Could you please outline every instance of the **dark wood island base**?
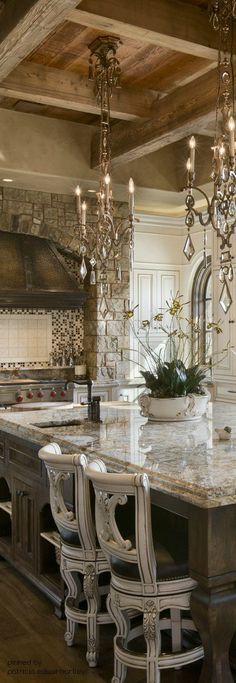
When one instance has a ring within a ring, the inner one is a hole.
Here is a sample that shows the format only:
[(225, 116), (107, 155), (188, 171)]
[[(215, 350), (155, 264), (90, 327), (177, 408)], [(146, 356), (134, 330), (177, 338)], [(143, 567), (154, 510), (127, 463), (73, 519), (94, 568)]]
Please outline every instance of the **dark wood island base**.
[[(190, 575), (198, 584), (192, 595), (192, 613), (204, 647), (204, 658), (198, 683), (234, 683), (230, 665), (235, 665), (236, 598), (236, 418), (234, 405), (214, 404), (209, 419), (205, 418), (192, 427), (191, 423), (169, 424), (148, 423), (135, 408), (116, 407), (115, 402), (112, 406), (104, 404), (101, 408), (101, 423), (95, 424), (86, 420), (86, 410), (81, 408), (68, 410), (66, 418), (62, 411), (44, 411), (39, 415), (31, 413), (20, 415), (16, 413), (6, 414), (1, 418), (0, 449), (0, 554), (7, 559), (51, 599), (61, 617), (64, 596), (55, 551), (57, 542), (49, 502), (49, 490), (45, 469), (37, 454), (41, 445), (54, 440), (58, 442), (64, 452), (80, 452), (84, 449), (88, 457), (101, 457), (110, 470), (140, 471), (146, 473), (150, 478), (152, 502), (155, 506), (156, 530), (160, 542), (168, 546), (173, 555), (187, 553)], [(229, 421), (232, 426), (231, 443), (226, 445), (214, 437), (214, 426)], [(81, 420), (80, 426), (72, 426), (75, 418)], [(66, 499), (73, 504), (69, 490)]]
[(59, 542), (54, 522), (51, 513), (49, 499), (49, 490), (46, 472), (43, 464), (38, 458), (39, 445), (24, 439), (9, 436), (1, 432), (0, 437), (0, 555), (9, 562), (51, 600), (54, 605), (56, 617), (62, 618), (63, 614), (64, 594), (64, 585), (61, 579), (58, 562)]

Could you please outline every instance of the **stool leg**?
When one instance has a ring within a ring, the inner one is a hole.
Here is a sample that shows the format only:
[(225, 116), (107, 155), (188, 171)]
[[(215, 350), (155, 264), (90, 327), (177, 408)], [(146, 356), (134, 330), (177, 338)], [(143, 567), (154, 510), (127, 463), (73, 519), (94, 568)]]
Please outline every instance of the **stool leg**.
[(144, 608), (143, 621), (143, 630), (147, 648), (147, 652), (146, 656), (147, 660), (147, 667), (146, 671), (147, 677), (147, 683), (160, 683), (160, 671), (158, 667), (158, 659), (161, 647), (161, 640), (159, 622), (159, 614), (154, 600), (151, 599), (146, 601)]
[(98, 586), (98, 581), (94, 566), (92, 564), (88, 564), (84, 577), (83, 589), (87, 602), (87, 649), (86, 658), (90, 667), (95, 667), (97, 664), (99, 652), (99, 626), (97, 620), (97, 614), (101, 607), (101, 603)]
[(177, 652), (181, 651), (181, 614), (180, 609), (172, 608), (170, 610), (171, 627), (172, 645), (172, 652)]
[(107, 601), (107, 608), (111, 616), (115, 623), (117, 631), (116, 635), (114, 638), (114, 674), (112, 678), (112, 683), (123, 683), (126, 677), (127, 673), (127, 667), (121, 662), (119, 660), (117, 656), (116, 644), (117, 638), (121, 638), (125, 647), (128, 637), (130, 620), (121, 609), (119, 603), (119, 596), (115, 595), (115, 596), (108, 594)]
[(74, 644), (74, 640), (76, 627), (76, 622), (71, 617), (67, 617), (67, 605), (69, 605), (70, 599), (76, 600), (78, 596), (78, 581), (73, 574), (71, 568), (69, 568), (66, 561), (62, 557), (61, 561), (61, 565), (60, 569), (62, 578), (66, 584), (68, 591), (65, 602), (66, 626), (66, 630), (64, 636), (65, 641), (69, 647)]

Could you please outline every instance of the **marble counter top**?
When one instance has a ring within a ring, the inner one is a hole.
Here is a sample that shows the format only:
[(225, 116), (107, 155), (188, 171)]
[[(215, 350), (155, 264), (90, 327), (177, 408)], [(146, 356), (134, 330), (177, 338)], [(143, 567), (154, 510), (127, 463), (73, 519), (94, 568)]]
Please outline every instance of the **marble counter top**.
[[(65, 411), (61, 409), (20, 413), (0, 413), (0, 430), (36, 442), (40, 446), (53, 440), (59, 442), (64, 452), (85, 452), (89, 458), (100, 457), (114, 470), (145, 471), (149, 476), (152, 487), (203, 507), (212, 507), (236, 503), (236, 405), (220, 402), (208, 405), (208, 416), (199, 421), (172, 423), (149, 423), (146, 418), (140, 417), (139, 408), (123, 402), (101, 404), (101, 424), (92, 423), (86, 420), (86, 409), (78, 407)], [(223, 428), (226, 424), (232, 428), (232, 436), (230, 441), (219, 441), (214, 428)], [(73, 421), (80, 422), (73, 425), (67, 424)]]

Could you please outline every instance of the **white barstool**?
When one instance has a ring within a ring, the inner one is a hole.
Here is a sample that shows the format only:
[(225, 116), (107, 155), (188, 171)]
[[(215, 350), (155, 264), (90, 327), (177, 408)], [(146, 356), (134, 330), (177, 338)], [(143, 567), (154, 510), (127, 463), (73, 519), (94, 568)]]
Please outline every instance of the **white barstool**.
[[(111, 573), (110, 593), (108, 597), (108, 608), (115, 622), (117, 631), (114, 641), (114, 675), (111, 683), (124, 683), (127, 666), (146, 670), (147, 683), (160, 683), (160, 670), (170, 668), (180, 668), (203, 657), (203, 647), (199, 645), (190, 646), (187, 650), (181, 639), (184, 631), (197, 631), (189, 613), (191, 592), (197, 583), (189, 577), (186, 564), (177, 563), (163, 546), (154, 542), (152, 532), (149, 482), (146, 474), (107, 473), (105, 465), (99, 459), (86, 468), (85, 474), (93, 482), (96, 498), (96, 525), (98, 538), (102, 549), (109, 562)], [(119, 527), (119, 505), (126, 506), (129, 499), (133, 498), (133, 525), (134, 535), (126, 537)], [(142, 615), (142, 631), (145, 647), (144, 652), (131, 650), (128, 645), (140, 632), (135, 623), (130, 621), (128, 611), (137, 609)], [(170, 651), (166, 652), (166, 641), (163, 649), (164, 632), (170, 635)]]
[[(44, 461), (47, 470), (50, 486), (50, 501), (52, 514), (60, 535), (61, 546), (60, 570), (67, 587), (67, 595), (65, 601), (65, 614), (67, 623), (65, 635), (65, 641), (70, 647), (74, 642), (76, 624), (84, 624), (87, 628), (87, 652), (86, 656), (89, 666), (96, 666), (99, 652), (99, 625), (113, 621), (106, 609), (101, 610), (101, 598), (108, 593), (110, 579), (109, 564), (98, 543), (91, 508), (91, 492), (88, 479), (84, 475), (84, 470), (87, 465), (87, 458), (83, 455), (62, 454), (59, 445), (55, 443), (51, 443), (40, 449), (39, 454), (40, 459)], [(66, 506), (63, 489), (64, 483), (73, 476), (75, 510), (71, 510)], [(99, 575), (104, 575), (106, 585), (99, 585)], [(82, 586), (79, 578), (82, 577)]]

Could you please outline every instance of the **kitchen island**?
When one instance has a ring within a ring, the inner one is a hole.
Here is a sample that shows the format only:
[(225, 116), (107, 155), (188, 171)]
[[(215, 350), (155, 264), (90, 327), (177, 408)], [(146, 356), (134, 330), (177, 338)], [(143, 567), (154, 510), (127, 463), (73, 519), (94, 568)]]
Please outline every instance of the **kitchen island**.
[[(5, 478), (12, 500), (12, 520), (14, 509), (16, 515), (28, 514), (28, 525), (22, 553), (27, 546), (32, 526), (29, 519), (30, 509), (40, 501), (39, 532), (42, 536), (42, 526), (49, 521), (47, 481), (43, 465), (37, 458), (37, 449), (52, 440), (57, 441), (65, 452), (85, 452), (88, 458), (101, 457), (112, 470), (142, 471), (148, 474), (151, 485), (153, 502), (161, 513), (173, 515), (187, 525), (189, 570), (191, 575), (199, 583), (192, 596), (192, 612), (204, 644), (205, 656), (200, 679), (201, 683), (233, 683), (229, 662), (229, 647), (236, 630), (236, 415), (235, 406), (221, 403), (209, 404), (208, 416), (198, 421), (175, 423), (152, 423), (140, 416), (139, 409), (123, 403), (102, 404), (100, 423), (91, 423), (86, 418), (86, 409), (78, 407), (68, 411), (53, 410), (28, 412), (23, 414), (6, 412), (0, 414), (0, 426), (2, 441), (7, 440), (0, 454), (1, 482)], [(228, 424), (232, 429), (230, 441), (219, 441), (215, 428), (222, 428)], [(17, 542), (18, 524), (15, 520), (13, 537)], [(25, 468), (24, 483), (20, 482), (20, 469)], [(36, 487), (30, 496), (27, 486), (32, 488), (32, 477)], [(4, 555), (4, 542), (0, 542), (0, 551)], [(31, 544), (36, 542), (32, 536), (28, 555), (32, 551)], [(1, 490), (1, 500), (5, 491), (4, 485)]]

